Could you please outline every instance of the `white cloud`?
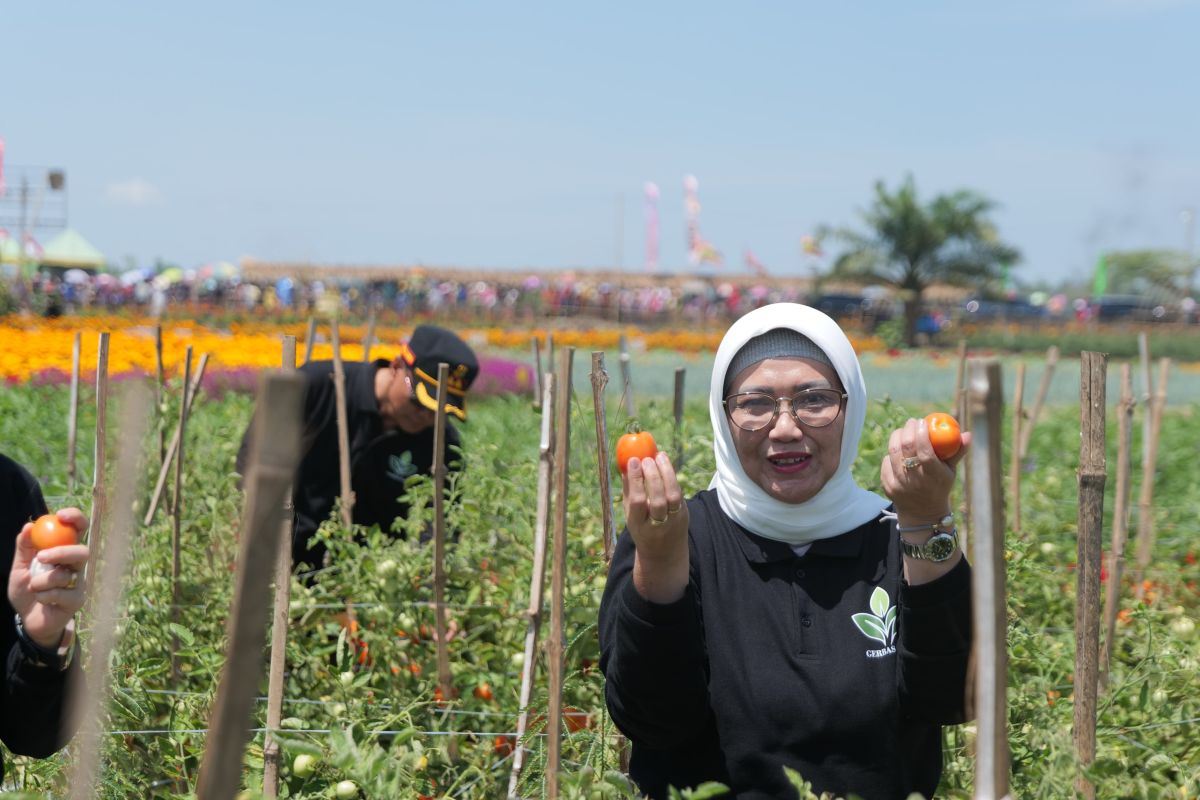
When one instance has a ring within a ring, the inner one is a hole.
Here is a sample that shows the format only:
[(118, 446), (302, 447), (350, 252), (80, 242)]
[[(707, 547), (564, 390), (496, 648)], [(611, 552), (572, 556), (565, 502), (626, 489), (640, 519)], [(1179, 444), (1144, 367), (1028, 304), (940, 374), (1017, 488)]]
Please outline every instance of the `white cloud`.
[(163, 198), (162, 192), (155, 185), (143, 178), (134, 177), (111, 183), (106, 187), (106, 198), (114, 204), (138, 207), (162, 204)]

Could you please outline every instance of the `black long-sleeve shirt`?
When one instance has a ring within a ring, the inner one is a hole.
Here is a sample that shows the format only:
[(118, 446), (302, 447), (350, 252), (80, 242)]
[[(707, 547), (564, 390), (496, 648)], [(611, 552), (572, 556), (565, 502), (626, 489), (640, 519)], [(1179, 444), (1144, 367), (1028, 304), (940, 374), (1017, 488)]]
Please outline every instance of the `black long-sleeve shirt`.
[[(27, 470), (0, 453), (0, 570), (5, 588), (3, 604), (0, 608), (0, 654), (4, 654), (5, 662), (0, 689), (0, 739), (14, 753), (40, 758), (48, 757), (63, 747), (73, 732), (63, 723), (68, 682), (76, 679), (80, 660), (76, 657), (66, 671), (34, 665), (25, 655), (18, 642), (14, 609), (8, 601), (7, 583), (15, 551), (15, 539), (25, 524), (46, 513), (47, 507), (37, 482)], [(0, 761), (0, 778), (4, 772)]]
[[(354, 494), (353, 521), (364, 526), (377, 524), (387, 532), (395, 519), (407, 516), (408, 508), (400, 499), (405, 492), (404, 480), (415, 474), (432, 475), (434, 428), (412, 435), (397, 430), (385, 431), (375, 392), (375, 375), (390, 362), (382, 359), (369, 363), (344, 363), (347, 421), (351, 466), (351, 483)], [(340, 492), (339, 453), (332, 361), (309, 362), (299, 369), (305, 380), (302, 458), (293, 488), (295, 519), (293, 538), (293, 562), (320, 568), (324, 557), (324, 547), (310, 545), (311, 536), (330, 515)], [(449, 473), (461, 468), (460, 456), (451, 449), (461, 447), (457, 429), (447, 423), (444, 458)], [(237, 472), (244, 474), (252, 426), (244, 434), (237, 460)]]
[(801, 558), (787, 544), (752, 535), (724, 514), (713, 489), (688, 500), (690, 579), (683, 599), (670, 604), (653, 604), (640, 596), (631, 581), (635, 549), (627, 529), (618, 542), (600, 612), (601, 668), (606, 676), (606, 701), (615, 722), (632, 741), (631, 776), (651, 798), (666, 797), (668, 786), (687, 787), (712, 779), (727, 784), (737, 798), (758, 800), (794, 796), (782, 767), (794, 768), (820, 792), (855, 793), (869, 800), (906, 797), (913, 791), (932, 797), (941, 775), (940, 725), (962, 721), (971, 626), (970, 571), (965, 559), (940, 580), (909, 587), (902, 578), (902, 555), (889, 521), (875, 520), (847, 533), (814, 543)]

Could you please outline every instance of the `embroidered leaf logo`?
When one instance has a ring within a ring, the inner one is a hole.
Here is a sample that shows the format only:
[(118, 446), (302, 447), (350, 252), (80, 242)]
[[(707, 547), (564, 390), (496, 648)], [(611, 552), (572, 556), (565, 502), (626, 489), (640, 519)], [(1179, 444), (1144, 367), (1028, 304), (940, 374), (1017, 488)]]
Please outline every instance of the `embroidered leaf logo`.
[(880, 587), (876, 587), (870, 599), (870, 607), (875, 616), (883, 618), (889, 607), (889, 597), (886, 591)]
[(880, 587), (876, 587), (872, 594), (869, 602), (872, 613), (857, 613), (852, 615), (852, 620), (861, 632), (870, 639), (877, 641), (886, 646), (890, 645), (894, 638), (897, 609), (890, 604), (890, 598), (887, 592)]

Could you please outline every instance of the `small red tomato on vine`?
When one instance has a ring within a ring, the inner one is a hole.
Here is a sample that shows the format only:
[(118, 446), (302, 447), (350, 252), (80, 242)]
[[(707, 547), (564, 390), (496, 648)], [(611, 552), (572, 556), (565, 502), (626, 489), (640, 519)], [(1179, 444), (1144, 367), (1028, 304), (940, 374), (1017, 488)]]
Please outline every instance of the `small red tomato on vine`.
[(944, 461), (951, 458), (958, 453), (961, 447), (961, 433), (959, 424), (955, 418), (948, 413), (936, 412), (925, 417), (925, 421), (931, 443), (938, 458)]
[(494, 695), (489, 683), (484, 682), (475, 687), (473, 693), (475, 697), (484, 701), (491, 701)]
[(622, 473), (626, 472), (629, 460), (633, 458), (653, 458), (658, 451), (654, 438), (648, 431), (632, 431), (621, 436), (617, 443), (616, 450), (616, 461), (618, 468)]

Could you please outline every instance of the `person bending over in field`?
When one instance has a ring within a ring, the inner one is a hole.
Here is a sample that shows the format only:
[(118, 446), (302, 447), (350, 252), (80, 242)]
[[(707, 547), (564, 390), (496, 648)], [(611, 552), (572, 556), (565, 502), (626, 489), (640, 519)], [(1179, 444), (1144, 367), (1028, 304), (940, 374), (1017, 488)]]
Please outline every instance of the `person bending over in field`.
[(616, 549), (600, 611), (601, 667), (606, 676), (606, 702), (615, 722), (632, 742), (630, 775), (651, 798), (666, 798), (668, 789), (719, 780), (739, 799), (794, 796), (783, 767), (798, 771), (820, 793), (880, 798), (931, 797), (941, 777), (941, 725), (965, 721), (964, 690), (971, 631), (970, 568), (958, 546), (949, 504), (959, 454), (946, 463), (936, 457), (923, 422), (912, 418), (892, 433), (881, 467), (882, 487), (892, 502), (858, 486), (852, 474), (868, 404), (861, 369), (851, 344), (835, 322), (817, 310), (796, 304), (775, 304), (753, 311), (732, 324), (718, 349), (710, 383), (710, 409), (717, 469), (709, 488), (684, 501), (675, 470), (666, 454), (630, 462), (623, 479), (626, 526)]
[[(79, 685), (79, 662), (74, 620), (85, 599), (84, 568), (90, 555), (86, 544), (66, 544), (38, 550), (31, 537), (33, 521), (49, 512), (38, 483), (24, 467), (0, 453), (0, 565), (9, 572), (7, 602), (0, 625), (0, 652), (5, 659), (0, 678), (0, 739), (14, 753), (45, 759), (63, 747), (73, 732), (64, 716), (70, 687)], [(76, 536), (87, 530), (88, 520), (77, 508), (65, 508), (56, 512), (57, 522), (72, 529)], [(35, 561), (45, 566), (35, 569)]]
[[(449, 330), (430, 325), (420, 325), (394, 360), (344, 364), (346, 409), (354, 501), (353, 521), (363, 525), (376, 525), (389, 532), (395, 520), (406, 516), (408, 509), (402, 501), (406, 479), (417, 474), (432, 475), (438, 364), (449, 364), (445, 410), (451, 416), (466, 420), (466, 395), (479, 370), (475, 354), (461, 338)], [(299, 369), (305, 380), (302, 458), (294, 484), (295, 524), (293, 538), (293, 563), (323, 567), (325, 547), (309, 541), (320, 525), (330, 516), (340, 491), (338, 435), (332, 361), (310, 362)], [(451, 473), (460, 469), (460, 437), (453, 424), (446, 425), (444, 462)], [(237, 459), (237, 472), (244, 475), (251, 429), (245, 431)]]

